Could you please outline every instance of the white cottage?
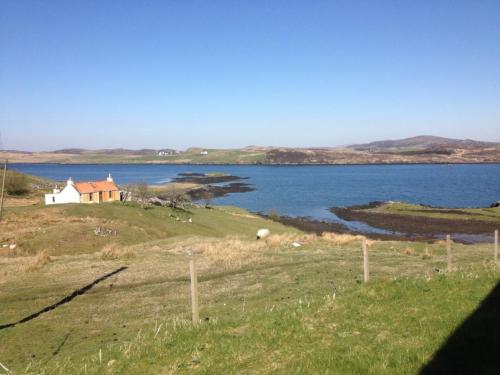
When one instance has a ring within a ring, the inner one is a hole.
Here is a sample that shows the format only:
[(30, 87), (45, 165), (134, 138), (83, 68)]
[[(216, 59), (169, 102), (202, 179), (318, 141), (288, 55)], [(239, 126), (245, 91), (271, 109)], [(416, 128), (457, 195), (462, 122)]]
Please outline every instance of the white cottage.
[(74, 183), (71, 177), (67, 180), (66, 186), (61, 190), (59, 189), (54, 189), (52, 193), (45, 195), (45, 205), (69, 203), (97, 203), (113, 201), (120, 201), (120, 193), (110, 174), (105, 181), (83, 182)]

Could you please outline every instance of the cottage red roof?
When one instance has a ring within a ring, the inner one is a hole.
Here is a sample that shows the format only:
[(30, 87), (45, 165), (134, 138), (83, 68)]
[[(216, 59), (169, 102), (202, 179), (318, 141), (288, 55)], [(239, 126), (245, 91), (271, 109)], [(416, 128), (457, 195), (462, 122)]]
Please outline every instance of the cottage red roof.
[(91, 193), (98, 192), (117, 191), (118, 189), (114, 182), (106, 181), (96, 181), (92, 182), (80, 182), (73, 184), (79, 193)]

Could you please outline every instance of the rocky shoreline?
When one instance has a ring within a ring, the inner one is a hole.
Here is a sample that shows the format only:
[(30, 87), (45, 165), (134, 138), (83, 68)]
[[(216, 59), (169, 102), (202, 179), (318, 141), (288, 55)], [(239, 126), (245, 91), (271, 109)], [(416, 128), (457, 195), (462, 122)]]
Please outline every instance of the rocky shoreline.
[(247, 177), (243, 177), (231, 175), (220, 174), (216, 174), (212, 175), (200, 173), (179, 173), (177, 177), (173, 179), (173, 182), (184, 183), (192, 183), (204, 185), (219, 183), (223, 183), (236, 181), (249, 179)]
[[(485, 241), (500, 224), (495, 221), (469, 220), (471, 213), (457, 209), (441, 208), (422, 205), (413, 208), (410, 214), (402, 214), (387, 212), (378, 212), (377, 209), (389, 203), (376, 201), (368, 204), (345, 207), (333, 207), (329, 210), (344, 222), (319, 220), (308, 217), (298, 217), (258, 214), (263, 217), (268, 218), (309, 233), (320, 234), (324, 232), (331, 232), (356, 235), (362, 235), (375, 240), (392, 240), (433, 242), (441, 239), (447, 234), (452, 234), (456, 242), (467, 243)], [(185, 192), (191, 200), (205, 200), (209, 203), (211, 199), (225, 196), (232, 193), (243, 193), (257, 190), (253, 186), (240, 181), (248, 179), (244, 177), (220, 174), (182, 173), (172, 181), (178, 183), (190, 183), (199, 185)], [(436, 217), (426, 216), (428, 209), (432, 209), (431, 213), (445, 216), (449, 214), (455, 218)], [(350, 226), (349, 222), (358, 222), (354, 225)], [(359, 223), (367, 225), (360, 227)]]
[[(313, 219), (309, 217), (301, 217), (279, 216), (279, 218), (272, 219), (286, 225), (291, 226), (302, 231), (319, 235), (324, 232), (333, 232), (341, 234), (362, 235), (370, 239), (377, 240), (388, 240), (413, 241), (432, 242), (436, 240), (436, 238), (432, 237), (414, 234), (404, 235), (395, 233), (387, 234), (367, 232), (349, 229), (345, 224)], [(259, 215), (266, 218), (270, 218), (269, 215), (259, 213)]]
[[(225, 196), (231, 193), (241, 193), (255, 191), (255, 189), (252, 185), (241, 182), (234, 182), (248, 179), (248, 177), (243, 177), (231, 175), (219, 174), (187, 173), (181, 173), (177, 177), (173, 179), (173, 182), (178, 183), (190, 183), (200, 185), (187, 191), (186, 193), (191, 200), (211, 199)], [(224, 184), (222, 185), (213, 185), (215, 184)]]
[(257, 190), (250, 185), (243, 183), (231, 183), (226, 185), (221, 186), (207, 185), (189, 190), (186, 194), (193, 200), (197, 200), (204, 199), (208, 196), (211, 198), (216, 198), (225, 196), (232, 193), (243, 193)]
[[(445, 234), (465, 235), (464, 238), (468, 235), (472, 236), (477, 235), (489, 236), (499, 227), (499, 223), (494, 221), (470, 220), (465, 217), (471, 215), (470, 213), (457, 209), (452, 209), (432, 207), (432, 213), (445, 214), (452, 214), (464, 217), (464, 219), (439, 218), (435, 217), (381, 212), (376, 212), (373, 210), (387, 203), (385, 202), (372, 202), (366, 205), (362, 205), (346, 207), (333, 207), (329, 210), (340, 218), (346, 221), (357, 221), (362, 222), (374, 227), (397, 233), (403, 233), (405, 238), (420, 240), (434, 240)], [(414, 210), (418, 213), (427, 212), (424, 210)], [(464, 239), (459, 242), (470, 242)], [(422, 205), (422, 207), (431, 207)]]

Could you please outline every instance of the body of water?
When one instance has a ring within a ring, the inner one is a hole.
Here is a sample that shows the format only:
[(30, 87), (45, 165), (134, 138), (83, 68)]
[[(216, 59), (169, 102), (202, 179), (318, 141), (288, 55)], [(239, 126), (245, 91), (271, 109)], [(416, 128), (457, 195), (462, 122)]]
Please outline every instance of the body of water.
[(223, 172), (247, 178), (246, 182), (257, 188), (254, 192), (233, 194), (214, 200), (214, 204), (236, 205), (255, 212), (267, 212), (275, 208), (279, 213), (292, 216), (308, 216), (313, 218), (329, 220), (335, 217), (327, 209), (333, 206), (347, 206), (367, 203), (371, 201), (401, 201), (447, 207), (485, 207), (500, 199), (500, 164), (466, 165), (363, 165), (341, 166), (242, 166), (193, 165), (113, 164), (79, 165), (42, 164), (12, 164), (11, 168), (27, 173), (62, 181), (70, 177), (77, 181), (88, 181), (106, 178), (107, 174), (111, 173), (118, 184), (123, 184), (143, 181), (152, 184), (159, 184), (167, 182), (182, 172)]

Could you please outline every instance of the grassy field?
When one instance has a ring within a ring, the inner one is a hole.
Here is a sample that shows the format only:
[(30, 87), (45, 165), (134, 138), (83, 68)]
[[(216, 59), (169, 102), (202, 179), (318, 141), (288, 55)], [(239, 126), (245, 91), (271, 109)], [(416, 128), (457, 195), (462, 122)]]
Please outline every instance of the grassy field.
[[(189, 149), (176, 155), (168, 156), (144, 156), (136, 159), (137, 162), (151, 162), (174, 163), (211, 164), (253, 164), (265, 161), (266, 153), (265, 151), (253, 151), (241, 149), (242, 150), (234, 150), (228, 149), (224, 150), (220, 149)], [(202, 155), (200, 152), (204, 150), (208, 151), (208, 155)]]
[[(18, 153), (0, 152), (0, 156), (7, 158), (13, 163), (41, 163), (45, 162), (69, 164), (78, 163), (90, 164), (97, 163), (163, 163), (170, 164), (174, 163), (207, 164), (252, 164), (264, 162), (266, 157), (266, 150), (230, 149), (204, 149), (192, 148), (175, 155), (168, 156), (146, 155), (120, 154), (113, 154), (90, 151), (86, 151), (80, 154), (55, 153), (51, 152), (25, 153)], [(208, 155), (202, 155), (200, 152), (204, 150), (208, 151)]]
[[(43, 201), (43, 194), (50, 191), (55, 182), (51, 180), (36, 176), (26, 174), (15, 171), (7, 168), (4, 199), (4, 207), (35, 205), (41, 204)], [(13, 187), (21, 188), (24, 191), (16, 192), (11, 191)], [(0, 167), (0, 184), (3, 177), (3, 166)]]
[[(199, 236), (222, 237), (232, 234), (236, 234), (253, 239), (258, 228), (265, 226), (277, 233), (289, 230), (277, 223), (267, 221), (234, 207), (225, 207), (208, 210), (203, 208), (193, 207), (186, 210), (176, 210), (169, 208), (148, 207), (142, 211), (136, 204), (126, 204), (116, 203), (103, 205), (80, 205), (76, 204), (44, 206), (14, 207), (7, 209), (2, 225), (3, 229), (0, 235), (0, 243), (15, 243), (19, 252), (23, 254), (33, 254), (46, 249), (53, 255), (76, 254), (100, 251), (103, 247), (112, 243), (120, 245), (131, 245), (154, 240), (195, 235)], [(95, 234), (97, 228), (109, 233)]]
[(370, 210), (374, 212), (415, 216), (422, 216), (436, 218), (469, 221), (469, 220), (486, 221), (496, 222), (500, 223), (500, 208), (461, 208), (457, 209), (439, 208), (411, 204), (399, 202), (391, 202), (389, 203), (385, 203), (378, 207)]
[[(16, 244), (15, 249), (0, 246), (0, 325), (12, 323), (58, 301), (102, 276), (123, 267), (127, 268), (95, 285), (70, 301), (31, 320), (0, 331), (0, 363), (17, 373), (44, 374), (273, 373), (316, 373), (371, 374), (417, 373), (497, 284), (500, 273), (492, 263), (492, 244), (453, 245), (455, 270), (449, 274), (444, 271), (446, 263), (445, 249), (442, 243), (392, 242), (370, 242), (370, 283), (361, 284), (362, 268), (361, 237), (330, 234), (320, 236), (308, 235), (233, 207), (202, 208), (192, 207), (187, 212), (160, 207), (141, 208), (133, 204), (118, 204), (97, 205), (25, 206), (8, 208), (5, 222), (0, 224), (0, 244)], [(190, 322), (189, 249), (195, 253), (199, 276), (201, 323), (195, 326)], [(485, 325), (474, 334), (483, 342), (490, 342), (491, 327)], [(272, 235), (265, 240), (255, 241), (255, 231), (263, 227), (270, 228)], [(102, 229), (102, 234), (95, 235), (96, 226)], [(499, 370), (490, 366), (482, 372)], [(470, 353), (481, 351), (477, 345)]]

